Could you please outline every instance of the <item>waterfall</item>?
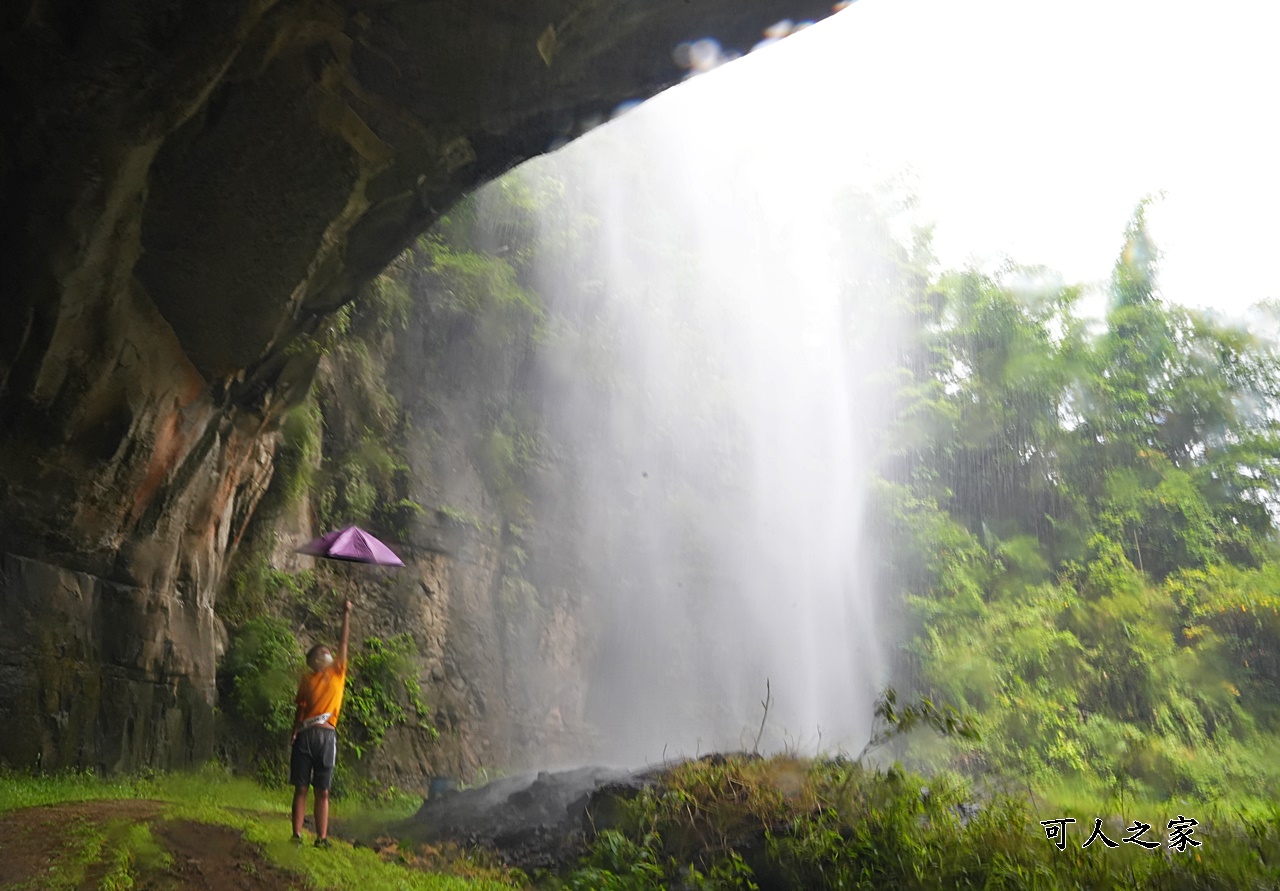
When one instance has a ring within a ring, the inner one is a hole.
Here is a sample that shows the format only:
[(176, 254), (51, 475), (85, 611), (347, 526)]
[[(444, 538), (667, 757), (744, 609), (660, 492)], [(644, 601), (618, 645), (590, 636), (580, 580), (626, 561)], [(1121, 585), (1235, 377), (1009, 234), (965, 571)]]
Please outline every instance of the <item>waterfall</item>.
[(866, 739), (876, 690), (885, 682), (886, 641), (877, 615), (864, 527), (873, 447), (890, 409), (875, 387), (899, 337), (892, 313), (855, 285), (877, 271), (847, 239), (839, 215), (851, 212), (846, 197), (824, 185), (824, 164), (813, 164), (802, 134), (779, 139), (773, 120), (702, 99), (695, 80), (519, 171), (528, 184), (550, 176), (563, 183), (571, 213), (541, 219), (542, 241), (565, 243), (557, 261), (540, 264), (536, 278), (551, 318), (537, 353), (542, 409), (552, 439), (571, 452), (574, 474), (537, 493), (538, 514), (574, 523), (567, 563), (577, 567), (592, 648), (581, 717), (599, 735), (593, 756), (626, 763), (755, 746), (767, 695), (772, 696), (760, 750), (859, 748)]

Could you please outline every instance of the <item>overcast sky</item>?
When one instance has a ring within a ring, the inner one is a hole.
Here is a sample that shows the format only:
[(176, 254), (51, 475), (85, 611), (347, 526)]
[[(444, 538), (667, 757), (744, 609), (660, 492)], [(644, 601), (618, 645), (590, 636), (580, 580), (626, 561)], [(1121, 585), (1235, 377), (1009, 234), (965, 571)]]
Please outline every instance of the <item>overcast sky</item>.
[(767, 157), (801, 188), (823, 188), (843, 181), (866, 186), (897, 176), (918, 196), (921, 217), (935, 223), (935, 251), (946, 266), (1011, 257), (1056, 268), (1072, 281), (1104, 281), (1118, 252), (1124, 224), (1143, 195), (1162, 194), (1150, 212), (1153, 232), (1164, 252), (1162, 289), (1168, 299), (1235, 312), (1264, 297), (1277, 296), (1272, 261), (1280, 239), (1280, 177), (1276, 160), (1280, 142), (1280, 6), (1269, 2), (1149, 0), (861, 0), (829, 20), (700, 77), (646, 105), (641, 113), (723, 129), (742, 119), (756, 128), (739, 137), (742, 151)]

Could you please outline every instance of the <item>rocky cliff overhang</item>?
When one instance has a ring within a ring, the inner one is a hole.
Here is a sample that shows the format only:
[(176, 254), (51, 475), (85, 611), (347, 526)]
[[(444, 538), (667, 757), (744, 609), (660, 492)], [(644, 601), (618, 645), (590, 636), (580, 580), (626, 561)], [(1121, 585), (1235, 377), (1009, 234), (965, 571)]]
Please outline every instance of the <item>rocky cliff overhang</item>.
[(649, 96), (685, 76), (672, 51), (682, 43), (710, 37), (729, 49), (749, 49), (776, 20), (821, 18), (832, 6), (807, 0), (315, 0), (114, 0), (17, 0), (0, 11), (0, 274), (5, 317), (0, 327), (0, 721), (0, 762), (115, 766), (188, 762), (206, 754), (220, 626), (211, 610), (226, 561), (270, 478), (275, 425), (282, 411), (306, 394), (317, 359), (306, 337), (460, 196), (629, 101)]

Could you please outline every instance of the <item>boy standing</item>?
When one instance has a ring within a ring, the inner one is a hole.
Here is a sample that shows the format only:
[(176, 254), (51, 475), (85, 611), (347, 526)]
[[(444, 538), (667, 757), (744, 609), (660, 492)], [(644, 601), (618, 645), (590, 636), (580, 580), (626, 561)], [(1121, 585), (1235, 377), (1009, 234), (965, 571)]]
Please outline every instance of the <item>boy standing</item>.
[(296, 698), (297, 708), (291, 744), (290, 781), (295, 789), (292, 811), (293, 841), (301, 845), (308, 785), (315, 789), (314, 815), (317, 847), (328, 847), (329, 792), (336, 762), (336, 726), (343, 699), (348, 660), (349, 627), (352, 604), (348, 598), (345, 603), (339, 652), (336, 661), (328, 646), (317, 644), (307, 654), (308, 673), (300, 679)]

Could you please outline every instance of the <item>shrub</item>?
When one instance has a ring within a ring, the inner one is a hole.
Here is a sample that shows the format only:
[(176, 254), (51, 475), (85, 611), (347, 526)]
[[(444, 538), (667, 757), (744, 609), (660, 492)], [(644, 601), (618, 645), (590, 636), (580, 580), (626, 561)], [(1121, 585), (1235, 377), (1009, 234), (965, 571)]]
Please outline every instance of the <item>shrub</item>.
[[(979, 796), (968, 782), (953, 773), (928, 778), (893, 767), (881, 772), (845, 758), (812, 760), (710, 756), (666, 772), (655, 786), (624, 805), (620, 826), (600, 833), (583, 859), (564, 876), (547, 881), (550, 888), (637, 891), (662, 888), (719, 889), (882, 889), (1035, 888), (1051, 891), (1083, 888), (1190, 889), (1274, 888), (1280, 877), (1280, 823), (1272, 810), (1255, 817), (1202, 802), (1182, 801), (1175, 810), (1148, 802), (1128, 803), (1134, 813), (1114, 813), (1115, 802), (1090, 801), (1041, 813), (1025, 800), (1005, 795)], [(1121, 824), (1141, 815), (1155, 825), (1178, 811), (1197, 816), (1202, 847), (1179, 853), (1165, 847), (1154, 853), (1129, 844), (1113, 850), (1097, 845), (1082, 849), (1094, 816), (1104, 816), (1108, 838), (1119, 841)], [(1062, 851), (1047, 838), (1042, 819), (1075, 818)]]
[(416, 718), (427, 713), (417, 676), (417, 648), (410, 634), (401, 634), (385, 640), (375, 637), (367, 638), (360, 649), (351, 656), (343, 711), (344, 719), (350, 722), (347, 741), (359, 759), (382, 743), (386, 733), (394, 726), (410, 724), (410, 712)]
[(295, 714), (294, 700), (298, 679), (304, 660), (302, 650), (291, 630), (280, 618), (261, 616), (248, 621), (235, 632), (223, 664), (220, 679), (224, 701), (228, 703), (228, 714), (233, 723), (231, 738), (232, 746), (241, 755), (255, 762), (264, 781), (278, 780), (284, 777), (286, 745)]

